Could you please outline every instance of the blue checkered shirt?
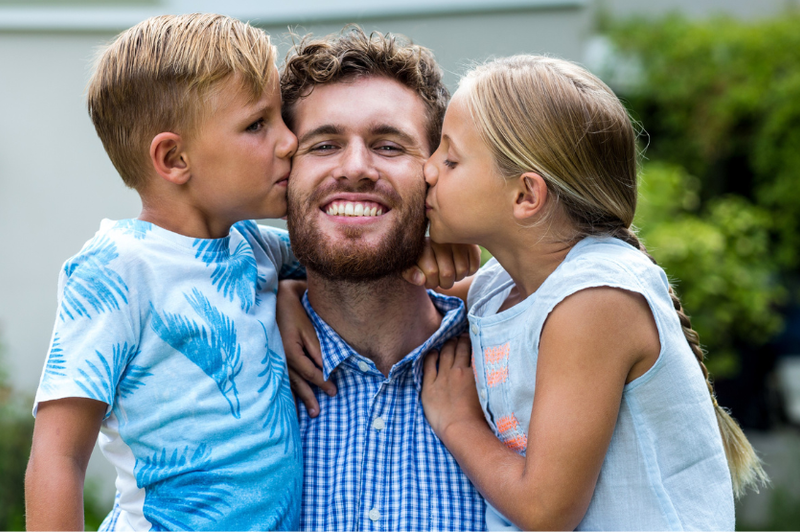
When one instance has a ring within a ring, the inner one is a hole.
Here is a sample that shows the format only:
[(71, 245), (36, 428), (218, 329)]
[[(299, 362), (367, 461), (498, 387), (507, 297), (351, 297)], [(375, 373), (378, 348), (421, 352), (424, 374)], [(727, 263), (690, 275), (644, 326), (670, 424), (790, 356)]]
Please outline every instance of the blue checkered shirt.
[(424, 343), (392, 367), (388, 377), (384, 376), (369, 359), (358, 354), (326, 323), (311, 308), (306, 294), (302, 301), (315, 327), (321, 345), (324, 377), (336, 383), (338, 394), (331, 398), (319, 389), (314, 390), (322, 410), (318, 418), (309, 418), (304, 405), (300, 404), (299, 417), (304, 456), (304, 482), (300, 526), (302, 530), (353, 530), (376, 531), (413, 530), (485, 530), (485, 506), (482, 498), (428, 424), (420, 400), (424, 354), (462, 332), (466, 326), (465, 310), (461, 300), (429, 292), (431, 299), (443, 318), (440, 328)]

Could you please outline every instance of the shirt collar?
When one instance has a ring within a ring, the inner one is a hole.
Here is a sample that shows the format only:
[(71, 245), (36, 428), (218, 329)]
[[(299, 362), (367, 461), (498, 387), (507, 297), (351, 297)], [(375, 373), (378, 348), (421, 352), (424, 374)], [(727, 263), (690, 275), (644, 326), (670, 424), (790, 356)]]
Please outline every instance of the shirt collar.
[[(444, 296), (428, 289), (428, 294), (435, 307), (443, 316), (440, 328), (420, 346), (407, 355), (392, 368), (389, 377), (397, 370), (409, 364), (413, 364), (414, 381), (417, 389), (421, 389), (423, 370), (423, 355), (432, 349), (439, 349), (448, 340), (462, 333), (466, 328), (466, 311), (463, 303), (458, 297)], [(308, 300), (308, 295), (306, 291), (302, 301), (306, 311), (314, 326), (320, 343), (323, 365), (323, 375), (326, 381), (337, 367), (351, 357), (372, 364), (370, 360), (359, 354), (350, 346), (321, 318), (317, 315)]]

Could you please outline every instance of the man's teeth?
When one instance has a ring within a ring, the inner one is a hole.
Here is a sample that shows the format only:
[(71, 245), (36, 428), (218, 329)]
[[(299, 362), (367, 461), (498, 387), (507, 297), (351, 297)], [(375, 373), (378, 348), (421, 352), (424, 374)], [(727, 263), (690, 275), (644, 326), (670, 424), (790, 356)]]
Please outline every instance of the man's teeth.
[(379, 216), (383, 214), (383, 208), (376, 204), (357, 202), (336, 201), (330, 204), (326, 210), (326, 214), (334, 216)]

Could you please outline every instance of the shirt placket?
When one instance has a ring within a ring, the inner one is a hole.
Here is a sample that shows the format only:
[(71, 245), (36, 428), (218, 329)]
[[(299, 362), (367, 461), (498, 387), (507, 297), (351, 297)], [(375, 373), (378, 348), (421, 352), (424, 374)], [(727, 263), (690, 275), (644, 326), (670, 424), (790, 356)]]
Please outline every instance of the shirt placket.
[(367, 435), (365, 442), (364, 462), (361, 469), (362, 473), (361, 484), (362, 488), (360, 514), (361, 530), (370, 531), (385, 531), (389, 520), (389, 509), (385, 503), (390, 495), (387, 491), (389, 487), (386, 481), (389, 464), (389, 456), (385, 448), (386, 443), (387, 415), (390, 409), (389, 401), (392, 395), (390, 388), (393, 384), (388, 380), (384, 380), (379, 386), (369, 405), (367, 425)]

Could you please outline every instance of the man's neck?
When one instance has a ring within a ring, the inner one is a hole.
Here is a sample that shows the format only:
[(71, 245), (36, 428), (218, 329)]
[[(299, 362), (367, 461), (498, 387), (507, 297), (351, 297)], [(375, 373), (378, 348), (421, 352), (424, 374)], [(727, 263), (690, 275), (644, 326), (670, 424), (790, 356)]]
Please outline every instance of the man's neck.
[(433, 304), (425, 289), (406, 282), (399, 276), (368, 282), (351, 282), (327, 279), (308, 271), (308, 299), (315, 312), (336, 331), (339, 336), (360, 354), (372, 360), (384, 375), (388, 375), (393, 365), (427, 340), (440, 326), (442, 317)]

